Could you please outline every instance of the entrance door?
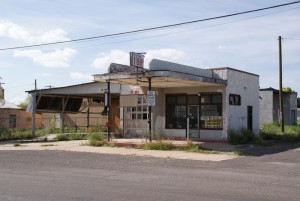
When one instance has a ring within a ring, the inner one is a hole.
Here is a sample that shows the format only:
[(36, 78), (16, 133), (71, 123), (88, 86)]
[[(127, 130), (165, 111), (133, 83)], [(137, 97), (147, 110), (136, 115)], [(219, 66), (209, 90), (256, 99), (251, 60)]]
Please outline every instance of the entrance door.
[(189, 138), (199, 138), (199, 106), (188, 106), (188, 115), (189, 119), (188, 132)]
[(253, 110), (252, 106), (248, 106), (247, 109), (247, 129), (251, 131), (252, 133), (253, 127)]

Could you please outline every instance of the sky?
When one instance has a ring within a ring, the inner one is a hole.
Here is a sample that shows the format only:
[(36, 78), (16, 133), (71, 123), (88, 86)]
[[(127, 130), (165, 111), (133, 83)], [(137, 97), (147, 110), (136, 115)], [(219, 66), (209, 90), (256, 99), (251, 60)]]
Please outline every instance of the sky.
[[(97, 39), (81, 42), (11, 50), (0, 51), (0, 81), (5, 91), (5, 100), (17, 104), (23, 101), (27, 95), (26, 91), (34, 89), (34, 82), (36, 78), (38, 89), (53, 87), (59, 87), (84, 83), (93, 81), (91, 75), (106, 73), (110, 63), (129, 64), (129, 52), (146, 52), (145, 67), (147, 68), (149, 61), (154, 58), (200, 68), (230, 67), (260, 75), (260, 88), (266, 88), (271, 87), (278, 88), (278, 36), (282, 36), (283, 74), (283, 86), (300, 93), (300, 3), (279, 8), (248, 14), (197, 23), (166, 29)], [(110, 34), (166, 25), (219, 16), (292, 2), (293, 0), (167, 0), (74, 0), (70, 1), (60, 0), (0, 0), (0, 49), (13, 47), (55, 42)]]

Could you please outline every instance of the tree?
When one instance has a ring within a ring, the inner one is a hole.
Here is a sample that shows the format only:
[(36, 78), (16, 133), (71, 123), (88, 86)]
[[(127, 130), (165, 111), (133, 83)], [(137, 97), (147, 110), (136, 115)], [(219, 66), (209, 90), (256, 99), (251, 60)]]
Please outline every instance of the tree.
[(18, 106), (22, 109), (26, 110), (27, 107), (31, 98), (31, 95), (26, 95), (28, 96), (24, 99), (25, 100), (21, 102)]
[(290, 88), (292, 87), (283, 87), (282, 90), (284, 92), (292, 92), (294, 91)]
[(300, 108), (300, 97), (298, 97), (297, 100), (297, 108)]

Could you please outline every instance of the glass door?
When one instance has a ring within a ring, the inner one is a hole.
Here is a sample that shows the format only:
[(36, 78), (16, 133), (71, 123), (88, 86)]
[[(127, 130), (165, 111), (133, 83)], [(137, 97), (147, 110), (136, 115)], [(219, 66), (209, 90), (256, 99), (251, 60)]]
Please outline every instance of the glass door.
[(190, 106), (189, 104), (188, 109), (188, 115), (189, 119), (188, 132), (189, 138), (199, 138), (199, 106), (195, 105), (196, 106)]

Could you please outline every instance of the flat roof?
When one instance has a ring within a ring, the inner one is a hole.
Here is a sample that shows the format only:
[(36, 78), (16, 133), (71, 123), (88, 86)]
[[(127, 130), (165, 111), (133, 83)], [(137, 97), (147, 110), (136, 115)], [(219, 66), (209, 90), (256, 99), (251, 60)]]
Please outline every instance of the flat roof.
[[(137, 69), (135, 72), (135, 68), (129, 66), (117, 64), (111, 64), (110, 69), (114, 69), (117, 71), (112, 71), (109, 73), (102, 74), (98, 74), (94, 75), (94, 80), (100, 82), (104, 82), (109, 79), (111, 83), (127, 84), (128, 85), (148, 86), (148, 79), (151, 78), (151, 83), (152, 87), (157, 88), (185, 87), (204, 86), (223, 86), (227, 85), (227, 80), (222, 79), (215, 75), (213, 71), (210, 70), (197, 68), (169, 62), (155, 59), (150, 62), (150, 69), (142, 69), (144, 70)], [(130, 69), (130, 72), (123, 72), (121, 68)], [(112, 65), (116, 65), (115, 69)]]

